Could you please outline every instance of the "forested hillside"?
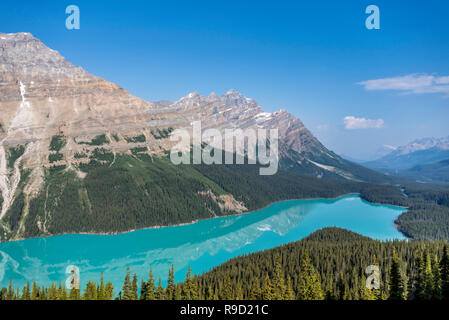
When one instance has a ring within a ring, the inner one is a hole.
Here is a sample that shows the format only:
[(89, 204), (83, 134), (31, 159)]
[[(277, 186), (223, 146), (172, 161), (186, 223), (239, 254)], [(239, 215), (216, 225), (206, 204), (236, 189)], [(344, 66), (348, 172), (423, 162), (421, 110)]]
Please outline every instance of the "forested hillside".
[[(435, 241), (393, 241), (383, 242), (370, 239), (346, 230), (335, 228), (325, 228), (314, 233), (305, 239), (269, 250), (235, 258), (202, 275), (195, 276), (189, 266), (185, 279), (181, 282), (176, 282), (174, 268), (168, 269), (168, 281), (164, 287), (159, 280), (154, 278), (150, 269), (148, 279), (139, 279), (128, 269), (122, 288), (113, 288), (112, 283), (105, 283), (102, 276), (100, 283), (90, 281), (83, 290), (73, 290), (69, 292), (60, 284), (53, 283), (49, 288), (39, 287), (37, 283), (29, 284), (23, 288), (15, 288), (13, 283), (0, 291), (0, 300), (28, 299), (39, 300), (63, 300), (67, 299), (106, 300), (113, 298), (127, 300), (154, 300), (203, 299), (212, 300), (223, 299), (302, 300), (382, 300), (386, 299), (399, 300), (430, 300), (449, 299), (449, 260), (447, 243)], [(380, 289), (367, 289), (365, 269), (371, 265), (377, 266), (379, 270)]]
[[(392, 281), (402, 281), (404, 299), (434, 299), (441, 298), (443, 285), (441, 270), (445, 270), (445, 294), (448, 299), (447, 256), (443, 259), (444, 243), (433, 241), (392, 241), (382, 242), (367, 238), (346, 230), (335, 228), (327, 228), (316, 232), (303, 240), (272, 249), (233, 259), (205, 274), (198, 277), (199, 292), (207, 292), (209, 286), (223, 294), (225, 283), (229, 281), (233, 292), (243, 291), (243, 298), (264, 298), (269, 282), (273, 288), (279, 287), (279, 272), (281, 272), (285, 287), (289, 281), (296, 298), (304, 297), (304, 287), (310, 288), (308, 299), (388, 299), (392, 293)], [(379, 265), (381, 278), (379, 290), (366, 290), (365, 281), (367, 276), (364, 270), (370, 265)], [(399, 279), (392, 278), (392, 267), (399, 268)], [(302, 270), (308, 270), (305, 276)]]
[(359, 193), (368, 201), (409, 207), (409, 211), (397, 219), (398, 229), (413, 239), (449, 239), (449, 207), (447, 201), (449, 191), (436, 190), (417, 184), (405, 184), (406, 197), (398, 186), (372, 184), (348, 180), (322, 179), (281, 170), (273, 176), (259, 176), (259, 165), (174, 165), (167, 156), (150, 156), (137, 148), (130, 154), (113, 154), (98, 146), (89, 158), (77, 167), (68, 168), (62, 165), (55, 165), (45, 170), (44, 186), (33, 198), (25, 197), (23, 191), (31, 171), (22, 169), (20, 182), (13, 202), (2, 222), (7, 224), (6, 239), (14, 239), (68, 233), (88, 232), (93, 233), (113, 233), (154, 226), (165, 226), (191, 222), (196, 220), (256, 210), (276, 201), (292, 199), (336, 197), (348, 193)]
[(98, 147), (89, 162), (81, 165), (77, 168), (67, 168), (63, 166), (54, 166), (45, 170), (45, 185), (37, 195), (29, 200), (23, 196), (22, 189), (26, 183), (29, 171), (23, 170), (16, 197), (4, 220), (9, 222), (9, 238), (32, 237), (65, 233), (88, 232), (121, 232), (145, 227), (173, 225), (197, 220), (259, 209), (274, 201), (305, 198), (334, 197), (359, 190), (355, 184), (335, 180), (323, 181), (309, 176), (280, 172), (273, 176), (259, 176), (259, 165), (174, 165), (167, 156), (154, 157), (136, 151), (132, 154), (112, 154)]

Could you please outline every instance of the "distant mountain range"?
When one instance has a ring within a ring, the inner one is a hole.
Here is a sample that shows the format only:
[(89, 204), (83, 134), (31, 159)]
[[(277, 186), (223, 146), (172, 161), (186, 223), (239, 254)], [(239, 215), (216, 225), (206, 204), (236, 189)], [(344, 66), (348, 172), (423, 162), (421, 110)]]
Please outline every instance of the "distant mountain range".
[(407, 178), (413, 179), (420, 182), (436, 182), (449, 183), (449, 159), (434, 163), (419, 165), (413, 167), (409, 169), (405, 170), (399, 172), (400, 175)]
[(448, 182), (449, 177), (447, 167), (447, 160), (449, 160), (449, 136), (441, 138), (426, 138), (415, 140), (408, 144), (399, 147), (377, 160), (361, 163), (365, 166), (379, 171), (384, 173), (407, 177), (416, 180), (426, 182)]

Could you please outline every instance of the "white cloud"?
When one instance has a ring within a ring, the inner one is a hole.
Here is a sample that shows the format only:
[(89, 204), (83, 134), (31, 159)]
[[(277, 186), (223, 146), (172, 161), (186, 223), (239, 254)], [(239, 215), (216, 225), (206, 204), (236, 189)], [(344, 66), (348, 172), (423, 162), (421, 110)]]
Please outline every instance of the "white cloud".
[(378, 120), (362, 118), (357, 118), (353, 116), (347, 116), (342, 120), (344, 120), (345, 128), (349, 130), (360, 129), (367, 129), (374, 128), (378, 129), (383, 127), (384, 123), (384, 119), (376, 119)]
[(356, 84), (364, 86), (365, 90), (373, 91), (374, 90), (392, 90), (401, 91), (409, 94), (412, 93), (416, 94), (431, 93), (443, 93), (449, 96), (449, 76), (438, 76), (423, 74), (412, 74), (403, 76), (363, 81)]

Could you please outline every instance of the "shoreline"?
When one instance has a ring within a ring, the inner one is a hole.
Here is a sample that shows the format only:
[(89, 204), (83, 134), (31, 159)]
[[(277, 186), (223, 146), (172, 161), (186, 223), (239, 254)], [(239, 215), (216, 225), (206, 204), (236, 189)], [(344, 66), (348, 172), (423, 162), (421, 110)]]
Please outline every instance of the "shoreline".
[[(250, 211), (233, 214), (197, 219), (188, 222), (170, 225), (158, 226), (153, 226), (134, 229), (130, 229), (125, 231), (113, 232), (85, 232), (63, 233), (56, 234), (50, 235), (45, 235), (37, 237), (24, 238), (16, 239), (12, 240), (0, 241), (0, 243), (12, 242), (28, 240), (33, 239), (43, 239), (53, 237), (68, 235), (91, 235), (104, 236), (117, 235), (129, 233), (137, 231), (153, 229), (157, 229), (173, 227), (178, 227), (195, 224), (199, 222), (213, 219), (222, 218), (245, 215), (257, 212), (267, 208), (275, 204), (283, 202), (293, 201), (297, 201), (324, 200), (337, 200), (344, 197), (357, 195), (363, 201), (365, 201), (371, 204), (386, 205), (406, 210), (409, 208), (396, 205), (381, 203), (377, 203), (366, 200), (360, 196), (360, 193), (354, 192), (352, 193), (347, 193), (343, 194), (333, 197), (327, 198), (323, 197), (313, 198), (291, 199), (275, 201), (268, 204), (260, 208)], [(402, 234), (406, 239), (411, 239), (408, 237), (396, 228), (396, 230)], [(393, 224), (396, 225), (394, 219)]]

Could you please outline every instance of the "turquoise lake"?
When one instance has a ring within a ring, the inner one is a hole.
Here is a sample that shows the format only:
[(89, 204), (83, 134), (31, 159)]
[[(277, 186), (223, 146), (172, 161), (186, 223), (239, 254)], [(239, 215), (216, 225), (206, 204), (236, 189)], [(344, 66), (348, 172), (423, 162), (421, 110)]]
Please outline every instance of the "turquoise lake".
[(347, 229), (372, 238), (382, 240), (406, 238), (395, 229), (393, 222), (405, 209), (388, 205), (372, 204), (363, 200), (357, 195), (349, 195), (334, 199), (294, 200), (275, 203), (264, 209), (247, 214), (205, 220), (189, 225), (142, 230), (116, 235), (64, 235), (0, 243), (0, 287), (7, 286), (11, 278), (15, 287), (23, 286), (26, 282), (35, 280), (42, 286), (54, 281), (64, 281), (69, 275), (65, 273), (67, 265), (75, 265), (79, 268), (82, 286), (89, 280), (99, 280), (102, 271), (105, 281), (111, 281), (114, 285), (116, 293), (120, 292), (127, 266), (131, 267), (131, 272), (146, 280), (151, 266), (156, 277), (166, 278), (169, 267), (174, 263), (176, 280), (182, 280), (189, 264), (195, 273), (201, 273), (233, 257), (270, 248), (301, 239), (320, 228), (335, 226)]

